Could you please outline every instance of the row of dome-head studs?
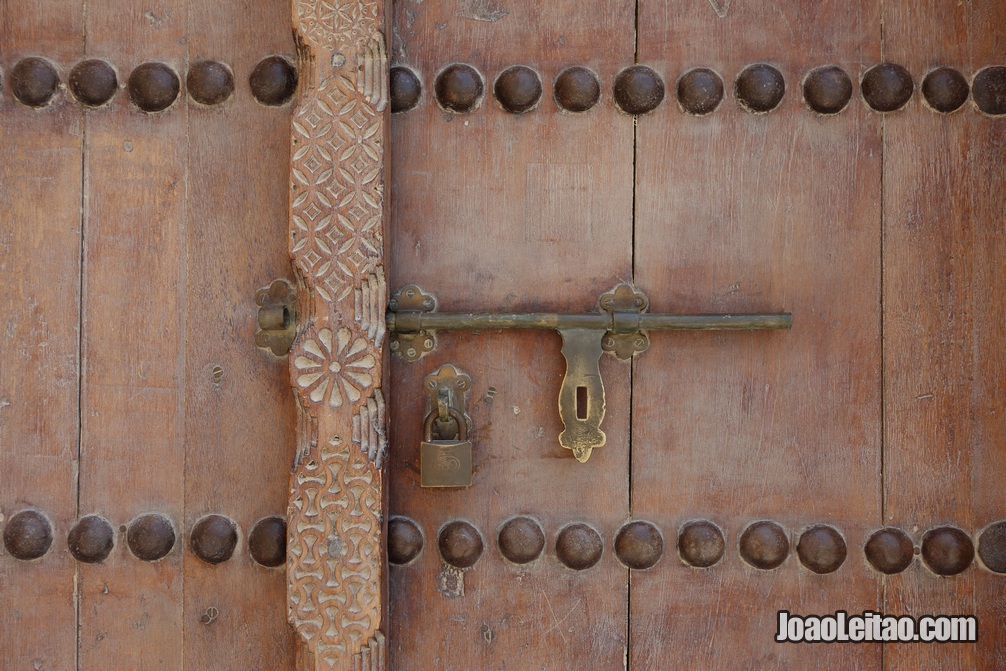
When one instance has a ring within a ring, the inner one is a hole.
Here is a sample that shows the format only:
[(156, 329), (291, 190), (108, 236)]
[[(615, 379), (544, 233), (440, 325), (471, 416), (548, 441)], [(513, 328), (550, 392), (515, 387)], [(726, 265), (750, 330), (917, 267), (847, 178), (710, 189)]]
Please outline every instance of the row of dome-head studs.
[[(53, 526), (48, 517), (38, 510), (26, 509), (13, 514), (4, 526), (3, 541), (5, 551), (17, 560), (30, 561), (42, 558), (51, 550), (54, 540)], [(130, 552), (138, 559), (152, 562), (165, 558), (177, 544), (176, 527), (168, 516), (158, 513), (142, 513), (120, 528)], [(218, 564), (231, 559), (237, 547), (239, 534), (238, 526), (230, 517), (212, 513), (197, 520), (190, 531), (189, 546), (192, 553), (207, 564)], [(107, 559), (116, 544), (116, 531), (107, 518), (93, 514), (80, 517), (67, 534), (67, 549), (75, 559), (84, 563), (101, 563)], [(253, 560), (264, 566), (275, 567), (285, 564), (286, 546), (286, 520), (279, 516), (270, 516), (257, 521), (248, 535), (248, 551)]]
[[(978, 71), (971, 85), (961, 71), (942, 66), (926, 72), (920, 89), (929, 106), (938, 112), (949, 113), (960, 109), (971, 95), (980, 111), (992, 116), (1006, 115), (1006, 66), (991, 66)], [(661, 105), (666, 95), (664, 79), (652, 67), (634, 64), (618, 72), (612, 86), (612, 96), (619, 109), (630, 115), (646, 115)], [(911, 73), (900, 64), (884, 62), (869, 68), (862, 76), (860, 87), (864, 101), (877, 112), (892, 112), (905, 107), (916, 89)], [(787, 87), (783, 74), (770, 63), (754, 63), (744, 68), (734, 80), (733, 95), (742, 108), (754, 114), (768, 113), (778, 107), (786, 95)], [(473, 65), (454, 62), (438, 72), (434, 81), (434, 95), (439, 106), (449, 113), (470, 113), (482, 103), (486, 89), (483, 76)], [(849, 74), (838, 65), (823, 65), (807, 72), (801, 84), (803, 100), (810, 109), (821, 115), (834, 115), (845, 109), (853, 97), (855, 86)], [(522, 114), (537, 108), (543, 96), (542, 78), (534, 69), (525, 65), (514, 65), (501, 70), (492, 86), (493, 95), (502, 109), (513, 114)], [(709, 115), (719, 107), (725, 96), (725, 86), (722, 77), (712, 69), (699, 67), (683, 72), (676, 84), (677, 101), (682, 111), (695, 116)], [(560, 109), (570, 112), (584, 112), (594, 107), (602, 97), (600, 79), (591, 69), (574, 65), (560, 72), (553, 82), (553, 98)], [(391, 68), (390, 87), (392, 112), (401, 113), (414, 109), (422, 100), (423, 85), (419, 75), (409, 67), (397, 65)]]
[[(181, 79), (174, 69), (162, 62), (150, 61), (139, 65), (131, 72), (125, 85), (130, 100), (140, 110), (147, 113), (161, 112), (171, 107), (178, 98), (181, 90)], [(32, 108), (45, 108), (56, 99), (62, 84), (58, 71), (50, 61), (40, 57), (27, 57), (14, 64), (8, 76), (11, 93), (18, 102)], [(105, 60), (89, 59), (77, 63), (69, 72), (67, 87), (74, 99), (85, 108), (99, 108), (110, 102), (119, 90), (120, 84), (115, 68)], [(281, 106), (293, 98), (297, 85), (297, 70), (284, 56), (272, 55), (261, 60), (250, 73), (248, 80), (251, 92), (260, 103), (270, 106)], [(224, 63), (212, 60), (201, 60), (189, 66), (186, 78), (186, 90), (193, 101), (206, 106), (218, 106), (232, 97), (235, 88), (233, 71)]]
[[(863, 549), (866, 560), (877, 571), (886, 574), (900, 573), (909, 567), (918, 553), (932, 573), (943, 576), (958, 575), (971, 565), (976, 555), (975, 546), (967, 533), (953, 526), (938, 526), (923, 534), (920, 548), (916, 548), (906, 532), (894, 527), (880, 529), (871, 534)], [(790, 535), (780, 524), (769, 520), (759, 520), (747, 525), (738, 538), (737, 552), (745, 563), (757, 569), (772, 570), (782, 565), (791, 553)], [(796, 554), (801, 564), (814, 573), (825, 574), (835, 572), (847, 561), (848, 549), (845, 538), (839, 530), (829, 524), (814, 524), (802, 530), (796, 544)], [(665, 553), (664, 536), (656, 524), (645, 520), (634, 520), (623, 525), (617, 532), (613, 541), (614, 554), (622, 564), (633, 570), (645, 570), (657, 564)], [(715, 566), (723, 559), (727, 547), (725, 535), (719, 526), (708, 520), (693, 520), (681, 525), (677, 535), (677, 553), (683, 564), (698, 568)], [(496, 543), (501, 555), (509, 562), (521, 565), (535, 561), (543, 555), (546, 545), (546, 535), (541, 523), (529, 516), (516, 516), (505, 521), (498, 529)], [(604, 551), (604, 542), (599, 532), (590, 524), (575, 522), (561, 528), (555, 538), (554, 553), (560, 563), (573, 570), (583, 570), (593, 567), (600, 561)], [(437, 549), (444, 562), (459, 569), (472, 568), (486, 551), (482, 533), (468, 520), (454, 520), (441, 527), (437, 535)], [(424, 535), (416, 521), (398, 515), (389, 521), (388, 554), (393, 565), (408, 565), (419, 557), (425, 545)], [(980, 533), (977, 552), (986, 568), (996, 573), (1006, 573), (1006, 520), (989, 525)]]

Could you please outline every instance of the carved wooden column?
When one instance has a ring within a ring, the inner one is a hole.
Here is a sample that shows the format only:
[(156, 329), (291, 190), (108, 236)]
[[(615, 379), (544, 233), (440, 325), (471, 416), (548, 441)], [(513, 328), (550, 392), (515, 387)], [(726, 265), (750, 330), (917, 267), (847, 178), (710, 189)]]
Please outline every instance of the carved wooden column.
[(385, 191), (388, 103), (385, 33), (386, 10), (383, 0), (293, 0), (293, 25), (299, 48), (300, 100), (292, 121), (290, 251), (301, 288), (301, 332), (290, 354), (291, 373), (301, 412), (288, 515), (288, 575), (289, 617), (300, 638), (300, 669), (376, 670), (385, 668), (383, 621), (386, 609), (384, 552), (382, 548), (385, 500), (382, 469), (386, 448), (385, 402), (381, 392), (386, 285), (383, 267), (386, 222)]

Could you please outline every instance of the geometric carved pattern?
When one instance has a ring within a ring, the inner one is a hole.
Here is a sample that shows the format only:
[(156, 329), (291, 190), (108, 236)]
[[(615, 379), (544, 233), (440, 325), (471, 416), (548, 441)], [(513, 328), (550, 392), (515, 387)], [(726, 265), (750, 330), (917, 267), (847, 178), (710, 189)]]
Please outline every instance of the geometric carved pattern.
[(383, 12), (382, 3), (353, 1), (343, 2), (339, 0), (295, 0), (294, 25), (303, 40), (316, 46), (338, 49), (345, 46), (351, 47), (355, 50), (366, 40), (371, 38), (374, 30), (380, 23)]
[(365, 277), (377, 267), (383, 252), (382, 214), (380, 205), (383, 201), (383, 164), (381, 160), (384, 122), (350, 80), (342, 74), (335, 74), (320, 85), (315, 99), (300, 110), (293, 122), (295, 147), (293, 175), (294, 187), (299, 190), (293, 201), (292, 249), (301, 272), (312, 280), (317, 290), (326, 301), (342, 300), (353, 290), (356, 278)]
[(388, 68), (384, 34), (385, 4), (379, 0), (293, 0), (293, 23), (300, 51), (301, 94), (292, 119), (290, 245), (293, 266), (307, 292), (302, 330), (290, 353), (291, 376), (302, 416), (298, 426), (298, 454), (291, 479), (287, 558), (289, 618), (305, 647), (298, 659), (310, 670), (384, 671), (387, 656), (382, 625), (383, 544), (383, 465), (387, 444), (385, 400), (380, 390), (387, 293), (384, 271), (385, 155), (388, 107)]
[(288, 572), (298, 577), (291, 585), (291, 615), (302, 635), (316, 642), (315, 655), (322, 669), (351, 668), (344, 663), (359, 653), (377, 632), (380, 625), (380, 564), (374, 564), (369, 558), (380, 556), (381, 500), (373, 498), (381, 492), (381, 472), (364, 456), (350, 454), (358, 451), (347, 443), (332, 445), (332, 441), (322, 441), (319, 458), (308, 459), (296, 475), (297, 495), (291, 502), (288, 524), (291, 531), (288, 552)]

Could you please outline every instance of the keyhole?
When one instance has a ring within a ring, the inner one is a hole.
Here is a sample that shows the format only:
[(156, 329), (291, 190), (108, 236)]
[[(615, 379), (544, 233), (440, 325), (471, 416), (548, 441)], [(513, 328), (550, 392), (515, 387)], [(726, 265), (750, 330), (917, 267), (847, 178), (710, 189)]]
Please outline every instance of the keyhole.
[(576, 413), (577, 419), (582, 420), (587, 419), (588, 413), (588, 390), (586, 386), (578, 386), (576, 389)]

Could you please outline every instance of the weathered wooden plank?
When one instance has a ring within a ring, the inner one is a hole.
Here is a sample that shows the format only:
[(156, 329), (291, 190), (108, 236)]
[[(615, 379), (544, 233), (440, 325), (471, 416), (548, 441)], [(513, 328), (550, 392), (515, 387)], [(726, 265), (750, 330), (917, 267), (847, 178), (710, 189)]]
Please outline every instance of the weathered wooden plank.
[[(923, 542), (927, 532), (938, 527), (956, 527), (976, 544), (981, 529), (1006, 517), (1006, 499), (1000, 483), (1004, 465), (1002, 400), (1006, 386), (1003, 322), (1002, 158), (1003, 121), (983, 116), (970, 101), (953, 114), (936, 113), (919, 93), (924, 76), (939, 65), (955, 68), (970, 80), (981, 68), (1001, 62), (1005, 39), (1001, 30), (1006, 11), (1001, 3), (986, 0), (960, 5), (942, 2), (888, 2), (884, 4), (885, 58), (906, 66), (915, 78), (916, 94), (905, 112), (885, 119), (884, 173), (885, 427), (885, 523), (906, 529), (923, 555), (903, 573), (887, 578), (886, 609), (892, 613), (978, 615), (978, 644), (885, 645), (885, 669), (997, 669), (1004, 665), (1002, 613), (1003, 579), (975, 562), (960, 574), (943, 578), (930, 569), (940, 567)], [(967, 554), (967, 542), (951, 543)]]
[(5, 85), (0, 104), (0, 278), (0, 342), (0, 528), (10, 531), (16, 550), (26, 539), (11, 528), (14, 515), (28, 508), (42, 513), (51, 525), (52, 544), (39, 560), (19, 560), (0, 544), (0, 646), (5, 662), (20, 668), (73, 669), (75, 663), (76, 613), (74, 598), (74, 562), (67, 549), (66, 536), (76, 517), (76, 462), (78, 427), (81, 167), (81, 113), (74, 101), (60, 92), (49, 106), (35, 110), (15, 101), (10, 84), (15, 65), (26, 57), (46, 57), (63, 78), (82, 53), (82, 3), (47, 0), (31, 4), (5, 3), (0, 7), (0, 23), (4, 37), (0, 65)]
[[(622, 668), (626, 646), (626, 573), (610, 553), (610, 540), (627, 511), (629, 368), (608, 356), (601, 364), (607, 393), (606, 444), (581, 465), (556, 441), (562, 428), (556, 402), (565, 366), (556, 333), (441, 333), (438, 351), (415, 365), (393, 360), (392, 434), (389, 473), (393, 513), (416, 521), (425, 535), (425, 548), (413, 564), (391, 567), (390, 668), (554, 668)], [(633, 6), (625, 3), (460, 3), (429, 1), (397, 4), (392, 61), (416, 71), (425, 87), (417, 108), (393, 118), (391, 286), (415, 282), (438, 297), (442, 310), (517, 310), (582, 311), (596, 309), (597, 297), (631, 275), (632, 120), (616, 111), (609, 93), (614, 74), (633, 57)], [(471, 374), (473, 385), (468, 403), (473, 422), (475, 483), (468, 491), (419, 489), (419, 447), (427, 405), (421, 378), (448, 362)], [(458, 61), (480, 72), (486, 97), (468, 114), (446, 112), (437, 105), (435, 82), (438, 71)], [(553, 80), (569, 66), (585, 66), (599, 75), (603, 92), (599, 105), (581, 114), (562, 113), (552, 95)], [(537, 108), (518, 116), (504, 111), (492, 91), (498, 74), (512, 65), (526, 65), (539, 75), (544, 93)], [(561, 528), (574, 521), (593, 525), (603, 538), (604, 552), (595, 568), (574, 572), (560, 563), (555, 545)], [(545, 540), (542, 557), (519, 566), (504, 559), (496, 539), (505, 521), (516, 515), (530, 516), (541, 525)], [(446, 566), (437, 545), (441, 527), (461, 518), (479, 529), (485, 549), (476, 565), (462, 572)], [(463, 573), (464, 595), (459, 597), (449, 578)]]
[[(669, 664), (702, 669), (877, 668), (881, 646), (794, 646), (775, 643), (777, 609), (805, 615), (878, 608), (880, 580), (862, 562), (861, 545), (880, 519), (880, 120), (854, 96), (847, 109), (834, 116), (815, 115), (804, 103), (800, 84), (809, 69), (834, 63), (854, 81), (880, 54), (879, 2), (793, 3), (770, 7), (756, 3), (640, 3), (638, 60), (662, 74), (668, 90), (664, 104), (638, 122), (635, 282), (649, 294), (651, 311), (793, 311), (793, 331), (750, 334), (652, 334), (650, 349), (635, 360), (633, 394), (632, 517), (654, 521), (664, 533), (664, 558), (652, 569), (631, 574), (631, 668), (656, 668)], [(782, 73), (786, 91), (779, 107), (764, 115), (745, 111), (734, 97), (735, 80), (747, 66), (762, 61)], [(725, 535), (724, 559), (708, 570), (683, 566), (675, 551), (680, 526), (698, 518), (713, 521)], [(835, 573), (817, 575), (803, 566), (795, 548), (803, 531), (816, 523), (838, 529), (849, 554)], [(784, 564), (773, 570), (757, 569), (742, 560), (738, 538), (757, 519), (779, 523), (790, 545)], [(677, 79), (698, 67), (713, 69), (722, 79), (726, 97), (708, 116), (686, 115), (677, 103)]]
[(224, 515), (239, 526), (238, 542), (232, 558), (212, 566), (187, 550), (184, 562), (184, 667), (194, 669), (293, 669), (293, 631), (286, 621), (286, 580), (283, 566), (268, 569), (256, 563), (248, 550), (249, 535), (257, 521), (268, 516), (285, 517), (290, 466), (293, 462), (296, 412), (286, 359), (255, 347), (256, 317), (255, 292), (278, 278), (290, 278), (288, 235), (290, 104), (270, 107), (257, 102), (249, 86), (249, 76), (261, 59), (280, 54), (295, 62), (289, 0), (226, 2), (188, 0), (188, 71), (199, 73), (207, 60), (223, 63), (233, 71), (234, 94), (223, 103), (206, 106), (193, 100), (215, 91), (212, 77), (190, 80), (188, 90), (188, 175), (185, 315), (185, 538), (206, 515)]
[[(186, 278), (187, 108), (181, 100), (163, 112), (147, 115), (131, 104), (127, 92), (121, 89), (108, 107), (88, 113), (85, 161), (85, 268), (83, 357), (85, 362), (81, 405), (83, 416), (80, 480), (80, 511), (105, 515), (119, 531), (114, 551), (104, 563), (80, 568), (81, 610), (79, 668), (181, 668), (183, 579), (182, 574), (184, 497), (186, 318), (185, 305)], [(113, 0), (92, 0), (86, 13), (87, 56), (111, 61), (124, 84), (136, 66), (148, 61), (163, 62), (176, 73), (185, 73), (187, 19), (186, 0), (171, 0), (129, 5)], [(127, 547), (127, 528), (138, 515), (153, 513), (167, 517), (177, 535), (169, 555), (157, 561), (141, 561)]]

